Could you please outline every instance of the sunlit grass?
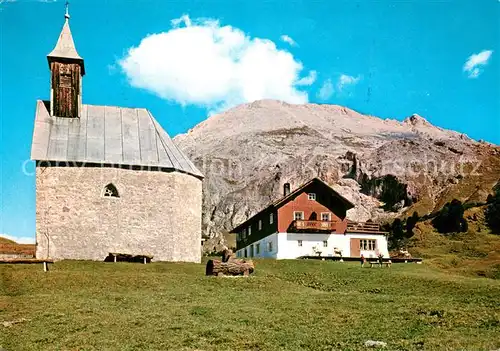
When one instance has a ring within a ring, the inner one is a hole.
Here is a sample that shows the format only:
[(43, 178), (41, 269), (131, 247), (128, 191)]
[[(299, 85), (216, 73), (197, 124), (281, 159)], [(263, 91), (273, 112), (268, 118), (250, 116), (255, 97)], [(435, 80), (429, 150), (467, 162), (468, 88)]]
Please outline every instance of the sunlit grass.
[(364, 342), (369, 339), (387, 342), (387, 350), (492, 350), (500, 347), (500, 282), (492, 279), (458, 276), (424, 265), (396, 264), (391, 268), (360, 268), (358, 264), (321, 261), (256, 261), (256, 275), (246, 278), (204, 277), (204, 265), (176, 263), (133, 264), (129, 263), (57, 262), (47, 274), (43, 272), (40, 265), (0, 265), (0, 321), (28, 320), (8, 327), (0, 326), (0, 346), (7, 350), (299, 350), (365, 350)]

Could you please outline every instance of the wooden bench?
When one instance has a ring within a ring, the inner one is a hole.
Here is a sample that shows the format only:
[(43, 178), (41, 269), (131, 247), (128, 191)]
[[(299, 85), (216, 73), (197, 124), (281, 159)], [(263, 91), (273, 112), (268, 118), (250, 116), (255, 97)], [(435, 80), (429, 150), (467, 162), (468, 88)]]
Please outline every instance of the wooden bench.
[(107, 259), (111, 257), (113, 262), (123, 261), (128, 262), (141, 262), (145, 264), (149, 262), (150, 263), (153, 257), (152, 255), (135, 255), (119, 253), (109, 253), (108, 257)]
[(11, 258), (7, 259), (0, 259), (0, 264), (31, 264), (42, 263), (44, 272), (47, 272), (49, 269), (49, 263), (54, 263), (54, 260), (50, 259), (46, 259), (26, 258)]

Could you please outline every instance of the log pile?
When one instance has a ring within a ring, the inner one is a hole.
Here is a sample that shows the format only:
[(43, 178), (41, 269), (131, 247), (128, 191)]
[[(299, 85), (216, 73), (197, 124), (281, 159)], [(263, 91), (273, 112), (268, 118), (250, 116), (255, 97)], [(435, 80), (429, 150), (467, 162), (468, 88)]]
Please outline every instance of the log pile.
[(233, 254), (231, 250), (225, 250), (223, 254), (222, 260), (208, 260), (206, 267), (206, 276), (220, 276), (224, 275), (237, 276), (241, 275), (246, 276), (254, 272), (254, 264), (252, 260), (236, 259)]

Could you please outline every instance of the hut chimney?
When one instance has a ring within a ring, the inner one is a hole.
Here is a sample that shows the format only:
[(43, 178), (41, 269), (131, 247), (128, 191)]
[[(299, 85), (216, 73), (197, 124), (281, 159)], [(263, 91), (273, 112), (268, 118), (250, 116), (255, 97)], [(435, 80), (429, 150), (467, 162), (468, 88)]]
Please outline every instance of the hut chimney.
[(290, 183), (285, 183), (284, 185), (283, 194), (284, 196), (288, 196), (290, 193)]

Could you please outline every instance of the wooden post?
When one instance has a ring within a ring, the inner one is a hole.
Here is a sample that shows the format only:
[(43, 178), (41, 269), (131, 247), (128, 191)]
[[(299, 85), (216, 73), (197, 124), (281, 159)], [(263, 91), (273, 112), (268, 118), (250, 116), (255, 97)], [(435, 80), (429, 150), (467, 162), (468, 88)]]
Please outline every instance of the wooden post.
[(45, 260), (43, 263), (43, 267), (45, 273), (46, 272), (48, 271), (48, 264)]

